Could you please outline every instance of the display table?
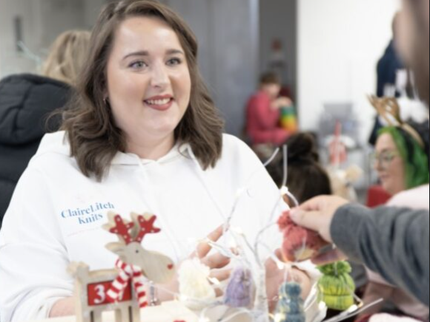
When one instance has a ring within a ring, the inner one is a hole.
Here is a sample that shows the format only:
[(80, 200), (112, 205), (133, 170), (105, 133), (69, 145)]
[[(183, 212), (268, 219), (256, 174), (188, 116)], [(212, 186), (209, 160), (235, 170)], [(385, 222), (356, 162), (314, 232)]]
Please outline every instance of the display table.
[[(168, 302), (161, 305), (162, 306), (152, 307), (148, 307), (141, 310), (141, 322), (173, 322), (177, 321), (192, 322), (199, 322), (198, 315), (187, 309), (180, 302)], [(207, 322), (216, 322), (225, 313), (226, 307), (219, 307), (208, 311), (206, 317), (210, 320)], [(31, 322), (76, 322), (76, 319), (73, 315), (68, 317), (56, 318), (34, 321)], [(103, 322), (114, 322), (114, 313), (113, 312), (106, 312), (103, 316)], [(234, 322), (250, 322), (249, 316), (244, 315), (240, 315), (231, 320)], [(28, 322), (30, 321), (21, 321), (24, 322)]]
[[(141, 310), (141, 322), (172, 322), (177, 321), (194, 322), (198, 322), (198, 318), (197, 315), (186, 308), (178, 302), (169, 302), (162, 305), (163, 306), (153, 307), (149, 307)], [(73, 315), (68, 317), (56, 318), (34, 321), (32, 322), (76, 322), (76, 319)], [(113, 310), (112, 312), (105, 312), (103, 316), (103, 322), (115, 322)], [(24, 322), (29, 322), (27, 321), (21, 321)]]

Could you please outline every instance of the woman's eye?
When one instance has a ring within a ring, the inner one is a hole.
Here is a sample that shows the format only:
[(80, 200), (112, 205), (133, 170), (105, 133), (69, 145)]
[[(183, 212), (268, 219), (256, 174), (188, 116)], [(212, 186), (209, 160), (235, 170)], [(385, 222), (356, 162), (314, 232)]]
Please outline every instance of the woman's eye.
[(130, 66), (131, 68), (136, 69), (140, 69), (146, 67), (146, 63), (142, 61), (136, 61), (138, 62), (133, 62)]
[(182, 61), (178, 58), (173, 58), (172, 60), (171, 58), (168, 62), (168, 65), (179, 65), (181, 62)]

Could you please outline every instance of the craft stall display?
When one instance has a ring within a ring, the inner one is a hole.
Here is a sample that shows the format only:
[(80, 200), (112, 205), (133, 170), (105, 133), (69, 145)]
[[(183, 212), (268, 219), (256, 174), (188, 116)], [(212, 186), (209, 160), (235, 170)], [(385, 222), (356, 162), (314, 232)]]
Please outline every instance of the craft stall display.
[[(231, 259), (232, 273), (221, 298), (217, 298), (213, 287), (219, 286), (216, 279), (210, 277), (210, 269), (197, 259), (188, 259), (181, 263), (177, 270), (173, 261), (165, 255), (145, 249), (142, 242), (147, 234), (157, 234), (162, 232), (155, 225), (157, 217), (152, 214), (131, 214), (131, 221), (127, 221), (120, 214), (108, 213), (109, 223), (103, 226), (107, 231), (118, 236), (119, 242), (108, 244), (105, 248), (118, 255), (116, 267), (110, 270), (92, 271), (83, 263), (73, 263), (69, 268), (70, 273), (76, 278), (75, 292), (77, 312), (77, 322), (101, 322), (104, 311), (112, 311), (110, 317), (102, 322), (159, 322), (156, 316), (163, 316), (169, 306), (175, 306), (178, 314), (168, 318), (164, 315), (164, 322), (209, 322), (213, 321), (280, 322), (319, 322), (323, 320), (326, 306), (341, 310), (339, 316), (328, 321), (338, 322), (349, 316), (359, 313), (363, 306), (354, 296), (355, 289), (347, 264), (343, 262), (320, 268), (323, 274), (312, 294), (305, 303), (301, 298), (302, 288), (292, 277), (291, 270), (303, 261), (311, 258), (327, 248), (327, 244), (315, 233), (295, 225), (290, 218), (288, 210), (277, 219), (275, 206), (266, 226), (262, 228), (252, 244), (244, 233), (234, 227), (228, 229), (229, 238), (221, 241), (204, 240), (210, 247)], [(269, 312), (268, 298), (266, 288), (266, 267), (260, 256), (260, 247), (265, 245), (262, 240), (264, 232), (277, 225), (283, 236), (282, 250), (283, 261), (274, 254), (269, 255), (286, 277), (280, 286), (277, 306), (275, 312)], [(148, 304), (157, 304), (150, 292), (173, 279), (177, 277), (179, 284), (179, 294), (173, 294), (178, 301), (148, 308)], [(277, 202), (281, 204), (286, 195), (298, 205), (296, 198), (285, 188), (286, 176), (286, 164), (284, 164), (284, 183)], [(225, 233), (235, 214), (236, 207), (245, 189), (238, 194), (224, 226)], [(214, 318), (208, 313), (215, 309), (224, 312)], [(237, 246), (233, 250), (228, 242), (234, 242)], [(284, 147), (284, 160), (288, 151)]]

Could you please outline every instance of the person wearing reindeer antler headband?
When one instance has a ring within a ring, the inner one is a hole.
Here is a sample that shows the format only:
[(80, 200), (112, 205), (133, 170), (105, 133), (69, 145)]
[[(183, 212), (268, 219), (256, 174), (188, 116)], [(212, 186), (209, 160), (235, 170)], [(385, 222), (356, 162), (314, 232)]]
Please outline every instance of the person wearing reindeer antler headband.
[[(24, 321), (73, 314), (73, 279), (65, 272), (70, 262), (83, 262), (95, 270), (121, 266), (115, 253), (126, 258), (125, 252), (142, 254), (146, 261), (136, 258), (136, 263), (141, 262), (144, 272), (138, 272), (157, 282), (160, 272), (167, 276), (172, 265), (169, 258), (177, 264), (192, 255), (209, 270), (211, 276), (221, 282), (229, 278), (230, 270), (225, 268), (231, 259), (211, 250), (210, 244), (229, 234), (222, 226), (235, 205), (230, 227), (239, 227), (251, 243), (268, 220), (280, 197), (279, 190), (266, 172), (263, 165), (249, 147), (234, 137), (222, 134), (223, 123), (198, 70), (198, 46), (196, 38), (186, 23), (168, 7), (154, 0), (125, 0), (120, 2), (109, 2), (100, 15), (92, 33), (89, 54), (77, 84), (77, 92), (63, 115), (62, 131), (46, 135), (18, 184), (6, 215), (0, 237), (0, 318), (2, 322)], [(268, 299), (273, 300), (285, 275), (275, 264), (275, 268), (267, 273)], [(123, 239), (121, 245), (112, 245), (114, 236), (103, 231), (101, 227), (106, 221), (108, 212), (113, 212), (116, 224), (106, 228)], [(128, 231), (139, 224), (148, 225), (153, 233), (145, 237), (145, 249), (138, 247), (143, 238)], [(156, 214), (158, 232), (153, 230), (154, 216), (130, 223), (123, 219), (131, 212)], [(268, 230), (267, 234), (280, 242), (268, 245), (279, 247), (283, 235), (274, 226), (274, 233)], [(163, 290), (179, 293), (176, 281), (163, 286)], [(310, 280), (304, 272), (292, 269), (290, 277), (297, 273), (301, 280)], [(147, 258), (163, 266), (159, 273)], [(237, 203), (236, 198), (240, 191), (246, 191)], [(110, 297), (117, 298), (119, 292), (112, 290)], [(170, 299), (160, 292), (159, 299)], [(112, 253), (103, 248), (107, 243)], [(280, 214), (284, 207), (275, 207)], [(307, 298), (308, 290), (301, 295)], [(189, 239), (203, 242), (195, 243)]]
[[(429, 210), (414, 210), (410, 208), (401, 208), (405, 199), (411, 201), (420, 197), (423, 189), (428, 191), (428, 186), (398, 195), (392, 202), (397, 207), (383, 207), (373, 210), (350, 204), (341, 198), (331, 197), (322, 197), (314, 199), (304, 204), (292, 213), (293, 220), (298, 224), (319, 232), (326, 241), (332, 242), (337, 246), (335, 250), (315, 258), (316, 262), (329, 262), (347, 256), (363, 262), (371, 269), (379, 273), (391, 283), (408, 291), (427, 307), (429, 306)], [(429, 0), (403, 0), (403, 7), (399, 19), (399, 36), (397, 44), (400, 52), (407, 66), (411, 68), (414, 72), (419, 93), (422, 99), (429, 105)]]
[[(371, 103), (385, 120), (388, 125), (380, 130), (376, 143), (375, 150), (374, 166), (381, 181), (382, 187), (393, 196), (411, 189), (414, 197), (400, 200), (397, 196), (386, 205), (406, 206), (418, 209), (429, 209), (429, 195), (428, 186), (420, 187), (429, 184), (428, 154), (429, 128), (428, 123), (420, 125), (407, 124), (402, 121), (399, 115), (400, 109), (395, 98), (385, 98), (381, 99), (371, 98)], [(427, 320), (429, 316), (429, 309), (401, 288), (393, 286), (376, 273), (368, 269), (368, 276), (369, 282), (363, 300), (366, 305), (377, 299), (382, 298), (393, 303), (395, 307), (408, 316), (417, 317), (423, 320)], [(363, 316), (373, 313), (378, 313), (384, 308), (384, 302), (363, 313)]]

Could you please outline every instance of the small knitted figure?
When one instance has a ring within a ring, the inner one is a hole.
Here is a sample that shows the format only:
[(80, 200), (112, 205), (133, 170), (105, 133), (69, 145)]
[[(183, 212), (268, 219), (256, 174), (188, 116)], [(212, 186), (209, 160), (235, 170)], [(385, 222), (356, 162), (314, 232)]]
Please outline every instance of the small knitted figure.
[(279, 294), (279, 299), (275, 315), (275, 322), (304, 322), (306, 321), (304, 309), (304, 302), (301, 298), (301, 294), (302, 290), (300, 285), (296, 283), (289, 282), (283, 284), (280, 289)]
[(320, 249), (328, 244), (320, 237), (318, 233), (312, 231), (301, 227), (297, 225), (291, 220), (289, 211), (287, 211), (279, 218), (278, 225), (283, 235), (282, 253), (286, 260), (291, 262), (304, 261), (310, 259), (318, 253)]
[(224, 299), (224, 303), (228, 306), (235, 308), (250, 308), (252, 304), (253, 300), (254, 290), (254, 286), (251, 274), (249, 270), (239, 267), (232, 274), (229, 282), (226, 289)]
[(344, 311), (350, 308), (354, 303), (355, 284), (353, 278), (349, 275), (352, 270), (350, 264), (344, 261), (322, 266), (317, 267), (323, 274), (318, 283), (318, 299), (326, 304), (328, 308), (339, 311)]

